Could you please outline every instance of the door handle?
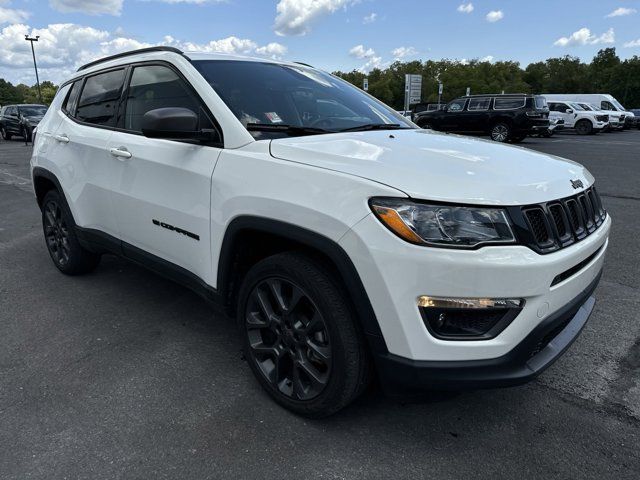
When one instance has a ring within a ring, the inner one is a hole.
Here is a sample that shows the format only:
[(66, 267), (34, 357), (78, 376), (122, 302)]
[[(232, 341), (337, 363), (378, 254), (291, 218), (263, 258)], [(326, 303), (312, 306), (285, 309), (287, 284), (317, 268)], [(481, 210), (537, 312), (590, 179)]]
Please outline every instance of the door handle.
[(124, 159), (128, 159), (132, 157), (132, 155), (127, 149), (123, 147), (118, 147), (120, 148), (112, 148), (109, 150), (111, 155), (120, 158)]
[(66, 134), (63, 134), (59, 135), (54, 135), (53, 138), (58, 141), (62, 143), (69, 143), (70, 140)]

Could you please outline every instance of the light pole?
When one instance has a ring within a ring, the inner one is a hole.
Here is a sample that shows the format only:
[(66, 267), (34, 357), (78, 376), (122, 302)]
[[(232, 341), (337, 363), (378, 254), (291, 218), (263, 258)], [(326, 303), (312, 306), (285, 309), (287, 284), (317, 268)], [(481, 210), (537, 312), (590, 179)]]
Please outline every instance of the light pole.
[(34, 46), (34, 42), (38, 42), (39, 36), (31, 37), (28, 36), (30, 35), (25, 35), (25, 40), (30, 42), (32, 51), (33, 58), (37, 84), (39, 103), (43, 103), (40, 86), (38, 73), (36, 60)]

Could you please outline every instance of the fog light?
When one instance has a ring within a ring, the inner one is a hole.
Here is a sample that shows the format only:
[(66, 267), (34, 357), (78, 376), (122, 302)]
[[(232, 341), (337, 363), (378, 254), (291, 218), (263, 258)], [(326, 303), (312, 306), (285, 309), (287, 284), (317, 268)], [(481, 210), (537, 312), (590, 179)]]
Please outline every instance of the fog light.
[(525, 303), (524, 299), (510, 298), (456, 298), (421, 296), (418, 300), (418, 307), (427, 328), (434, 337), (446, 340), (487, 340), (495, 337), (511, 323), (521, 311)]

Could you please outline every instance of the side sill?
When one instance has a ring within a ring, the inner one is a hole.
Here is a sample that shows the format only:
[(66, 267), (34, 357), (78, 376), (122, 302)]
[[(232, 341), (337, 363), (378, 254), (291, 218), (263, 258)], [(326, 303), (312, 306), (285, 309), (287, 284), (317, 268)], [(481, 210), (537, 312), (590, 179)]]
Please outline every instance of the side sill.
[(99, 230), (83, 228), (76, 226), (75, 230), (79, 241), (83, 247), (98, 253), (111, 253), (131, 261), (163, 277), (187, 287), (208, 301), (217, 306), (223, 305), (218, 290), (209, 285), (200, 278), (184, 268), (116, 238)]

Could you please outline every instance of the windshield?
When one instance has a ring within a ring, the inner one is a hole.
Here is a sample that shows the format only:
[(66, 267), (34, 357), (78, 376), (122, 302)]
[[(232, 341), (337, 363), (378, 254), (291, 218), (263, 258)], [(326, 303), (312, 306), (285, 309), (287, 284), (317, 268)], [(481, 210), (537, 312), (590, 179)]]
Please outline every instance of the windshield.
[[(257, 138), (287, 135), (305, 135), (305, 128), (313, 129), (315, 133), (327, 133), (374, 125), (378, 127), (387, 125), (391, 128), (416, 128), (400, 114), (348, 83), (332, 75), (304, 66), (251, 61), (204, 60), (192, 62), (220, 97), (243, 124)], [(285, 128), (273, 129), (278, 125)], [(296, 127), (287, 130), (287, 126)]]
[(585, 111), (585, 108), (581, 107), (579, 104), (575, 103), (569, 103), (569, 104), (574, 110), (579, 111)]
[(591, 105), (580, 103), (582, 104), (579, 104), (583, 109), (588, 111), (592, 111), (595, 109), (590, 106)]
[(19, 112), (24, 116), (30, 117), (31, 116), (44, 116), (48, 108), (44, 106), (19, 106)]
[(611, 103), (615, 106), (617, 110), (622, 111), (626, 111), (626, 110), (614, 97), (611, 101)]

